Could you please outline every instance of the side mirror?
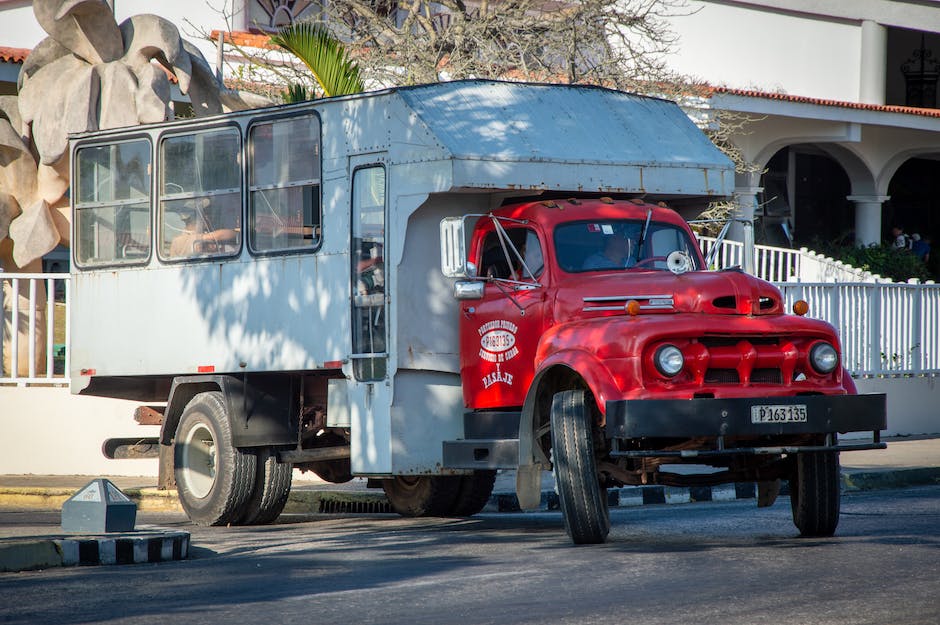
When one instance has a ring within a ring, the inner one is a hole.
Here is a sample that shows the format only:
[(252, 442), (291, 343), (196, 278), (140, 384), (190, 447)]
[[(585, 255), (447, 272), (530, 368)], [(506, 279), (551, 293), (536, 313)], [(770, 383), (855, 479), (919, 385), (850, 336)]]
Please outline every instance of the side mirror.
[(482, 299), (484, 295), (484, 282), (480, 281), (457, 281), (454, 286), (454, 295), (457, 300), (469, 300)]
[(446, 217), (440, 221), (441, 255), (441, 269), (444, 276), (450, 278), (471, 278), (476, 275), (472, 263), (467, 263), (466, 237), (464, 223), (464, 217)]

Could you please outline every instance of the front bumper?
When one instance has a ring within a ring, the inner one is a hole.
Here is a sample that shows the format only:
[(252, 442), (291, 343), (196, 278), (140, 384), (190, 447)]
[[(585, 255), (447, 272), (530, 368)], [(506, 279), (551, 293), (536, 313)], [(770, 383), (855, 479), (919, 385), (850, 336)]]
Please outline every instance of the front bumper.
[[(880, 431), (886, 428), (886, 397), (883, 393), (865, 395), (760, 397), (678, 400), (617, 400), (607, 402), (606, 436), (612, 439), (670, 438), (754, 438), (814, 434), (828, 434), (871, 431), (875, 443), (838, 446), (840, 450), (884, 448), (879, 438)], [(761, 420), (756, 414), (770, 406), (782, 408), (773, 412), (779, 415), (779, 421)], [(799, 448), (802, 452), (834, 448), (830, 442), (825, 447)], [(723, 453), (740, 453), (745, 450), (719, 450)], [(800, 420), (785, 421), (795, 415), (800, 415)], [(774, 448), (788, 454), (792, 449)]]

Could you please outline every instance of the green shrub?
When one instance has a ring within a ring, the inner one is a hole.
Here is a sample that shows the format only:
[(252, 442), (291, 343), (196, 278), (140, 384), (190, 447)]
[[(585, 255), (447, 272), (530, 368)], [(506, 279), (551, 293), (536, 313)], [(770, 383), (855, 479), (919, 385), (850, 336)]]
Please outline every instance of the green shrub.
[(858, 247), (850, 245), (841, 245), (816, 239), (810, 248), (817, 252), (834, 258), (852, 266), (893, 280), (897, 282), (905, 282), (911, 278), (916, 278), (922, 281), (933, 279), (925, 263), (906, 250), (898, 250), (886, 244), (874, 245), (867, 247)]

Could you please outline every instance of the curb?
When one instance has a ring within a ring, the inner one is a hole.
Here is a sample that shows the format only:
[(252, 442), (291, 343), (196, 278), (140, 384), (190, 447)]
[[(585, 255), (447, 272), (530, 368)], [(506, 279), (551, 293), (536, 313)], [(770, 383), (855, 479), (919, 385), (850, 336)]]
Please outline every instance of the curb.
[[(63, 503), (77, 493), (77, 489), (71, 489), (52, 487), (0, 487), (0, 505), (35, 509), (54, 510), (61, 510)], [(139, 511), (158, 512), (184, 512), (179, 503), (175, 490), (161, 490), (154, 488), (132, 488), (122, 489), (123, 493), (137, 505)]]
[[(636, 486), (608, 489), (608, 504), (613, 507), (752, 499), (756, 497), (756, 483), (738, 483), (713, 486), (686, 487)], [(305, 488), (292, 490), (284, 512), (289, 513), (393, 513), (384, 493), (358, 490)], [(841, 475), (843, 492), (852, 492), (940, 484), (940, 467), (897, 469), (889, 471), (846, 471)], [(74, 489), (39, 487), (0, 487), (0, 505), (34, 509), (61, 510), (63, 502), (76, 493)], [(174, 490), (159, 490), (155, 488), (129, 488), (122, 491), (137, 505), (139, 511), (154, 512), (183, 512)], [(520, 512), (515, 492), (494, 492), (483, 511), (489, 512)], [(551, 489), (543, 489), (539, 510), (559, 510), (557, 494)], [(784, 480), (781, 495), (788, 495), (787, 484)]]
[(0, 542), (0, 572), (16, 572), (57, 567), (131, 564), (152, 563), (185, 559), (189, 556), (190, 533), (181, 531), (142, 530), (134, 533), (124, 533), (111, 536), (92, 536), (72, 538), (55, 537), (34, 539), (16, 539)]
[(931, 467), (927, 468), (920, 468), (898, 469), (891, 471), (861, 471), (843, 472), (842, 477), (843, 492), (848, 492), (899, 488), (926, 485), (935, 485), (940, 484), (940, 467)]
[[(636, 486), (607, 489), (608, 507), (633, 507), (646, 505), (677, 504), (716, 501), (731, 501), (741, 499), (752, 499), (756, 497), (756, 483), (737, 483), (714, 486), (684, 487), (649, 486)], [(494, 493), (489, 502), (484, 508), (483, 512), (522, 512), (515, 493)], [(538, 511), (552, 511), (560, 509), (558, 494), (552, 490), (542, 490)]]

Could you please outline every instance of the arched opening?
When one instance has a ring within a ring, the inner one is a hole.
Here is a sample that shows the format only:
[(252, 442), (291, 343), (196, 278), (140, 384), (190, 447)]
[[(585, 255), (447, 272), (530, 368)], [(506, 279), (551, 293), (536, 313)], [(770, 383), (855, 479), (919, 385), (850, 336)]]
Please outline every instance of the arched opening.
[(756, 242), (771, 245), (813, 248), (814, 242), (820, 241), (852, 243), (854, 239), (854, 205), (847, 198), (851, 193), (850, 179), (842, 166), (828, 154), (811, 145), (793, 145), (781, 149), (769, 160), (761, 181), (764, 190), (756, 216), (760, 221), (756, 229)]
[[(889, 201), (885, 205), (884, 219), (882, 221), (884, 239), (888, 240), (891, 228), (896, 225), (901, 226), (908, 235), (918, 234), (923, 238), (930, 238), (931, 246), (935, 249), (940, 233), (940, 158), (922, 157), (911, 158), (898, 168), (888, 186)], [(931, 252), (929, 267), (933, 275), (940, 275), (937, 253)]]

